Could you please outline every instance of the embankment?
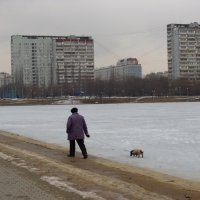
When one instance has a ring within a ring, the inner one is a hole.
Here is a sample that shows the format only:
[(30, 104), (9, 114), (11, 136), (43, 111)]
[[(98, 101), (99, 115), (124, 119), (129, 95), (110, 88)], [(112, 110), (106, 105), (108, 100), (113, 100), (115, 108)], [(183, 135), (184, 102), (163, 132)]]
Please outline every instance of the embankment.
[[(70, 199), (69, 195), (77, 195), (80, 199), (119, 200), (124, 200), (128, 199), (133, 200), (182, 200), (187, 199), (196, 200), (200, 200), (200, 183), (186, 180), (135, 167), (126, 166), (126, 165), (89, 155), (89, 159), (82, 159), (81, 155), (77, 153), (76, 158), (67, 158), (67, 149), (59, 146), (38, 141), (29, 138), (2, 131), (0, 131), (0, 161), (9, 162), (16, 167), (28, 171), (37, 179), (38, 183), (45, 182), (56, 188), (55, 191), (59, 190), (61, 195), (67, 199)], [(27, 179), (32, 178), (30, 175)]]

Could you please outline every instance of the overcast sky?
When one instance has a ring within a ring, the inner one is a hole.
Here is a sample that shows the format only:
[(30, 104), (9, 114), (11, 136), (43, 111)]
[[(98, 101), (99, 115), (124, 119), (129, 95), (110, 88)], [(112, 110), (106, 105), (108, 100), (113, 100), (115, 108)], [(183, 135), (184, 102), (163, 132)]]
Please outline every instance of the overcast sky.
[(95, 50), (95, 68), (103, 67), (116, 64), (119, 59), (130, 57), (136, 57), (142, 66), (143, 74), (167, 70), (167, 42), (166, 25), (172, 23), (187, 23), (196, 22), (200, 23), (200, 0), (0, 0), (0, 72), (6, 72), (10, 73), (11, 69), (10, 48), (10, 37), (17, 34), (22, 35), (60, 35), (65, 36), (69, 35), (92, 36), (94, 40)]

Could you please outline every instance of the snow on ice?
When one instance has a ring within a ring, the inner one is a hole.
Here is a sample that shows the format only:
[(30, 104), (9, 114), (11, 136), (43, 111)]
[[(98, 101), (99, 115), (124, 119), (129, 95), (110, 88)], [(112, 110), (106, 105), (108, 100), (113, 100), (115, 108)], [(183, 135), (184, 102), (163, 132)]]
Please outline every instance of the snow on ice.
[[(185, 103), (170, 103), (116, 104), (75, 105), (58, 105), (36, 106), (6, 106), (0, 107), (0, 130), (8, 131), (46, 142), (57, 144), (62, 146), (69, 147), (65, 130), (67, 117), (71, 114), (70, 110), (73, 106), (77, 106), (80, 114), (84, 115), (86, 120), (91, 137), (85, 141), (89, 154), (102, 157), (131, 165), (152, 169), (156, 171), (162, 172), (181, 177), (200, 181), (200, 135), (199, 131), (200, 127), (200, 104), (197, 102), (187, 102)], [(144, 158), (136, 158), (130, 157), (129, 151), (134, 148), (141, 148), (144, 152)]]

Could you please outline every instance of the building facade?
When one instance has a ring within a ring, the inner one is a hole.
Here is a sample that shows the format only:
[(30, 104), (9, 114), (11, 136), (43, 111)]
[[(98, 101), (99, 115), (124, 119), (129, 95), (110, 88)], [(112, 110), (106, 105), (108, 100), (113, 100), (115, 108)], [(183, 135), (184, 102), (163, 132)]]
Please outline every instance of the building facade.
[(94, 79), (94, 48), (93, 39), (90, 37), (68, 36), (36, 36), (16, 35), (11, 36), (11, 64), (12, 76), (14, 83), (37, 86), (42, 87), (40, 86), (46, 87), (50, 85), (57, 85), (61, 84), (68, 83), (81, 84), (83, 80)]
[(11, 75), (7, 73), (4, 72), (0, 72), (0, 87), (10, 84), (12, 82)]
[(200, 26), (199, 24), (195, 22), (196, 23), (186, 24), (168, 24), (167, 27), (167, 37), (168, 59), (168, 75), (169, 79), (173, 80), (179, 78), (184, 78), (190, 80), (200, 80)]
[(141, 64), (139, 64), (137, 59), (135, 58), (124, 58), (126, 59), (122, 59), (117, 62), (116, 66), (112, 66), (95, 69), (95, 77), (96, 79), (105, 80), (109, 80), (113, 78), (117, 80), (123, 80), (129, 78), (142, 78), (142, 69)]
[(115, 69), (115, 75), (113, 75), (117, 78), (115, 79), (121, 79), (132, 78), (130, 77), (135, 78), (142, 78), (142, 69), (141, 64), (139, 64), (137, 59), (135, 58), (125, 58), (127, 59), (122, 59), (118, 61)]
[(150, 73), (145, 76), (146, 79), (157, 79), (164, 78), (168, 78), (168, 71), (164, 71), (166, 72), (157, 72), (153, 73), (155, 72)]
[(115, 67), (116, 66), (112, 65), (111, 66), (99, 68), (95, 69), (95, 79), (104, 80), (109, 80), (114, 78), (114, 71)]

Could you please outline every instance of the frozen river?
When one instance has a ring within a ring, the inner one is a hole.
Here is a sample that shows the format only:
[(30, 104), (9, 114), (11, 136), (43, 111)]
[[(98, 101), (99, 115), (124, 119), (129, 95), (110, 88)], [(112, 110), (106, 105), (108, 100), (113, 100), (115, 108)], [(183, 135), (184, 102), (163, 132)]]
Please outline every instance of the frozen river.
[[(89, 155), (90, 154), (128, 164), (147, 168), (177, 176), (196, 180), (200, 181), (200, 103), (196, 102), (192, 103), (176, 103), (122, 104), (73, 105), (79, 107), (79, 113), (85, 117), (91, 137), (85, 140)], [(70, 113), (71, 105), (49, 105), (47, 106), (5, 106), (0, 107), (0, 130), (4, 130), (47, 142), (69, 147), (65, 131), (66, 121)], [(144, 150), (144, 158), (140, 159), (134, 158), (129, 156), (129, 151), (134, 148), (140, 148)]]

